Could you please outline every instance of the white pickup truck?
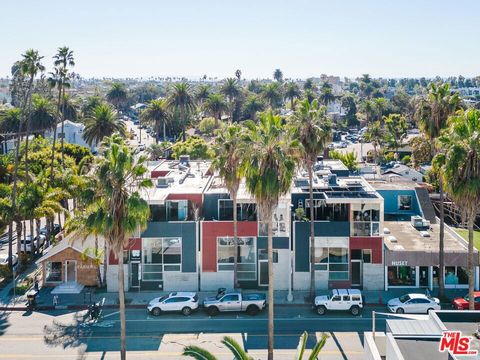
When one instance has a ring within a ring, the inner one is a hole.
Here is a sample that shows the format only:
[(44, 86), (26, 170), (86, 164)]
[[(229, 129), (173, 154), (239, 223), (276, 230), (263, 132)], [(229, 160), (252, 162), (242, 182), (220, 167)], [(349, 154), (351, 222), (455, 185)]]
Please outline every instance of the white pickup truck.
[(221, 312), (233, 311), (242, 312), (246, 312), (250, 315), (255, 315), (266, 307), (266, 299), (265, 294), (257, 293), (245, 293), (235, 290), (228, 291), (222, 288), (218, 290), (216, 297), (209, 297), (204, 300), (203, 305), (205, 309), (210, 316), (214, 316)]
[(314, 304), (314, 308), (318, 315), (324, 315), (328, 311), (348, 311), (355, 316), (359, 315), (364, 306), (361, 291), (357, 289), (333, 289), (329, 295), (324, 295), (315, 297)]

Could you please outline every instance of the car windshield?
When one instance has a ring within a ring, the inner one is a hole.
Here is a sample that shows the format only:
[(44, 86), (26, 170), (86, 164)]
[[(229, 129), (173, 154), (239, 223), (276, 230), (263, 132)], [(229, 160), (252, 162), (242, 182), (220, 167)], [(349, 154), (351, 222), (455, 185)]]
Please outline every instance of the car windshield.
[(158, 301), (161, 302), (168, 298), (168, 296), (164, 296), (160, 297)]
[(410, 300), (410, 296), (408, 295), (404, 295), (400, 297), (399, 296), (399, 301), (402, 303), (404, 303), (409, 300)]

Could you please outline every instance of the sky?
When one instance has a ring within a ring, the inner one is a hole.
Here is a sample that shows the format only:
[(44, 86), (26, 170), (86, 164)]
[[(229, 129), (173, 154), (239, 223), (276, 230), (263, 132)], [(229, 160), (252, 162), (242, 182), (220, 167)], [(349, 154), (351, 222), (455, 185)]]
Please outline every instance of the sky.
[(52, 57), (59, 46), (68, 45), (74, 52), (76, 61), (75, 72), (85, 77), (146, 77), (183, 76), (190, 78), (204, 76), (221, 78), (234, 75), (236, 69), (240, 69), (246, 79), (272, 77), (274, 69), (280, 68), (286, 78), (304, 78), (326, 74), (352, 78), (368, 73), (376, 77), (393, 77), (480, 76), (480, 28), (478, 18), (480, 11), (480, 1), (476, 0), (292, 0), (288, 1), (278, 0), (218, 0), (80, 0), (74, 1), (40, 0), (0, 0), (0, 76), (7, 76), (12, 65), (27, 48), (38, 49), (49, 72), (52, 66)]

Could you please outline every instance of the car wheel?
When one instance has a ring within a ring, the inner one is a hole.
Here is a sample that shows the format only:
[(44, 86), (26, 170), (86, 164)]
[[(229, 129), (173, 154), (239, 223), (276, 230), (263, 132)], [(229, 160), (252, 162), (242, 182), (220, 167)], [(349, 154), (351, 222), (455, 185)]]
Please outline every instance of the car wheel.
[(207, 309), (207, 311), (208, 315), (212, 316), (216, 316), (219, 312), (218, 308), (214, 306), (212, 306)]
[(350, 310), (351, 314), (355, 316), (359, 315), (360, 311), (359, 307), (357, 306), (352, 306)]
[(156, 308), (152, 309), (152, 314), (155, 316), (159, 316), (161, 313), (161, 309), (159, 308)]
[(318, 315), (324, 315), (326, 313), (326, 309), (325, 306), (321, 305), (316, 307), (316, 311)]
[(192, 311), (193, 310), (189, 307), (184, 307), (182, 310), (182, 314), (186, 316), (187, 316), (191, 315)]
[(249, 305), (251, 306), (248, 306), (246, 310), (247, 314), (251, 315), (252, 316), (256, 315), (257, 313), (258, 315), (259, 309), (258, 307), (254, 305)]
[(396, 311), (396, 313), (400, 314), (404, 314), (405, 312), (403, 308), (398, 308)]

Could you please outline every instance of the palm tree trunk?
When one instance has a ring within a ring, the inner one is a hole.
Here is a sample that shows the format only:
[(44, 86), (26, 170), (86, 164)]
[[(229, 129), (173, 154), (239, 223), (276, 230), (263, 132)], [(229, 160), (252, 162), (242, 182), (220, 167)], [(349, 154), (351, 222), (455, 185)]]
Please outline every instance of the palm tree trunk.
[(64, 127), (65, 115), (64, 117), (65, 109), (65, 87), (62, 87), (62, 95), (61, 102), (62, 106), (61, 119), (61, 131), (62, 135), (61, 140), (61, 156), (62, 168), (65, 169), (64, 154), (64, 137), (65, 139)]
[(268, 241), (267, 245), (268, 257), (268, 297), (267, 301), (268, 305), (268, 360), (273, 360), (274, 336), (274, 287), (273, 264), (273, 244), (272, 221), (272, 214), (270, 210), (268, 213)]
[(310, 213), (310, 290), (309, 297), (312, 302), (315, 295), (315, 244), (314, 221), (314, 215), (313, 192), (313, 166), (307, 162), (309, 181), (309, 191)]
[(119, 302), (120, 326), (120, 350), (121, 360), (126, 360), (126, 327), (125, 304), (124, 281), (124, 275), (123, 252), (123, 247), (117, 252), (118, 260), (118, 280)]
[(17, 242), (17, 253), (20, 254), (21, 252), (21, 247), (22, 231), (23, 227), (22, 222), (17, 220), (16, 223)]
[(234, 244), (234, 273), (233, 280), (234, 286), (235, 288), (239, 288), (238, 277), (238, 243), (237, 238), (238, 240), (237, 217), (237, 197), (236, 193), (232, 193), (233, 201), (233, 222)]
[(103, 271), (103, 280), (102, 284), (105, 283), (106, 283), (107, 270), (108, 262), (108, 258), (107, 245), (105, 241), (104, 248), (104, 254)]
[(294, 97), (291, 97), (290, 102), (291, 100), (291, 110), (294, 111), (295, 110), (294, 107)]
[(102, 281), (100, 267), (100, 263), (98, 260), (98, 235), (95, 235), (95, 257), (97, 264), (97, 271), (98, 285), (101, 289), (102, 285)]
[(31, 120), (31, 106), (32, 98), (31, 94), (33, 83), (33, 76), (31, 76), (29, 83), (29, 88), (27, 94), (27, 103), (25, 119), (26, 123), (26, 127), (25, 148), (25, 183), (28, 185), (29, 182), (28, 151), (29, 140)]
[(166, 139), (166, 123), (164, 119), (163, 124), (163, 140), (165, 143)]
[(13, 222), (11, 221), (8, 226), (8, 257), (9, 255), (8, 261), (8, 265), (11, 270), (13, 266), (12, 260), (13, 256)]
[[(34, 224), (33, 219), (30, 219), (29, 222), (29, 227), (31, 238), (31, 250), (32, 256), (36, 253), (37, 249), (35, 245), (34, 237), (35, 239), (34, 232)], [(38, 242), (39, 244), (39, 241)]]
[(444, 200), (443, 179), (440, 173), (439, 180), (440, 207), (440, 220), (439, 243), (439, 295), (440, 301), (444, 296), (445, 289), (444, 262)]
[(58, 119), (61, 117), (60, 113), (61, 101), (61, 97), (62, 91), (60, 86), (59, 91), (57, 102), (57, 121), (55, 122), (53, 134), (52, 151), (51, 155), (50, 174), (50, 184), (49, 184), (51, 187), (54, 179), (54, 167), (55, 151), (57, 132)]
[(474, 290), (474, 254), (474, 222), (476, 217), (474, 214), (468, 221), (468, 257), (467, 264), (468, 282), (469, 306), (469, 310), (475, 310), (475, 304), (474, 299), (475, 301)]

